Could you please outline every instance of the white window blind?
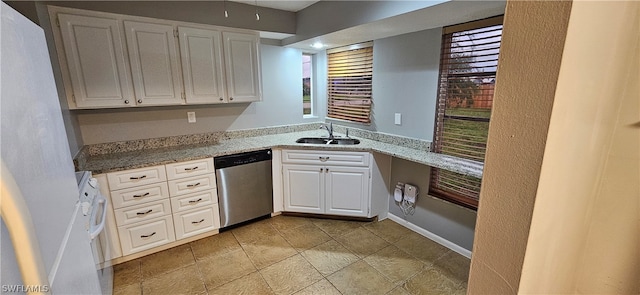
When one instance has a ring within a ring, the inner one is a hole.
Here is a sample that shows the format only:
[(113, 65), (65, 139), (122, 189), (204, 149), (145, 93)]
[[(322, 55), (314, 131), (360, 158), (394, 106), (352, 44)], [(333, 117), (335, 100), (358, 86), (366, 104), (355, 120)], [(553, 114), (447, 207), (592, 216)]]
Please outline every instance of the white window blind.
[(371, 122), (370, 115), (371, 111), (372, 97), (373, 57), (373, 46), (372, 42), (362, 43), (363, 44), (352, 45), (346, 48), (341, 48), (328, 51), (328, 117), (331, 118), (367, 124)]
[[(484, 161), (490, 116), (491, 112), (502, 30), (502, 16), (444, 28), (440, 67), (440, 74), (434, 146), (434, 151), (440, 153), (481, 162)], [(432, 169), (430, 193), (475, 209), (478, 203), (481, 179), (462, 175), (440, 169)]]

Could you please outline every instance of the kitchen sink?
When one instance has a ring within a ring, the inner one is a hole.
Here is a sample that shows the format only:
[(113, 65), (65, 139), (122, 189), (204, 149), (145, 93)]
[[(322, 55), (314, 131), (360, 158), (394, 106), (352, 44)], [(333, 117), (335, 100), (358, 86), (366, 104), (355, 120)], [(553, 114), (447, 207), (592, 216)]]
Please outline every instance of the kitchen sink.
[(326, 138), (317, 138), (307, 137), (305, 138), (300, 138), (295, 142), (297, 143), (310, 144), (327, 144), (350, 145), (355, 145), (360, 143), (360, 140), (351, 138), (336, 138), (332, 139)]

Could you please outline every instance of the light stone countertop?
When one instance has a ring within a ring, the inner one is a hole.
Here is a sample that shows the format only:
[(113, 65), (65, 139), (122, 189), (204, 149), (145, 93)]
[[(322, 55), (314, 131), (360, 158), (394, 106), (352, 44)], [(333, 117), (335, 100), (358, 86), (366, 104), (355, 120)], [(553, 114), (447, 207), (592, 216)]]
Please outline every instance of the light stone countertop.
[(360, 140), (360, 145), (301, 144), (294, 142), (300, 137), (326, 137), (326, 131), (320, 130), (311, 130), (278, 134), (230, 139), (208, 144), (178, 146), (89, 156), (84, 164), (80, 166), (78, 170), (88, 170), (96, 174), (146, 167), (239, 153), (271, 148), (276, 149), (338, 150), (343, 151), (359, 151), (376, 152), (442, 169), (480, 178), (482, 174), (483, 167), (482, 163), (406, 147), (396, 144), (387, 143), (351, 136)]

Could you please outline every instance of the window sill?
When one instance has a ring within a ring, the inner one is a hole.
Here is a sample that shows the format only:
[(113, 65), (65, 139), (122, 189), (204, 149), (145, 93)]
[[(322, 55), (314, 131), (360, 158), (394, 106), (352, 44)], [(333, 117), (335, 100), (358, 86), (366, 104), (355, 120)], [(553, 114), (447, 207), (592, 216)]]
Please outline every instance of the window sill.
[(325, 117), (325, 121), (332, 121), (340, 123), (346, 123), (355, 125), (366, 126), (370, 126), (373, 124), (369, 123), (366, 123), (356, 122), (340, 119), (333, 118), (329, 117)]

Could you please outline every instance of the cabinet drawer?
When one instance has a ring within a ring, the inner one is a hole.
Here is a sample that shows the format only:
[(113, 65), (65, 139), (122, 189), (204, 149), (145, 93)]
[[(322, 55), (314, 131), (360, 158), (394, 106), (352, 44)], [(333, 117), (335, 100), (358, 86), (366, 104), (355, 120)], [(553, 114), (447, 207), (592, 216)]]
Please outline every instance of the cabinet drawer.
[(169, 197), (168, 187), (166, 182), (163, 182), (154, 184), (114, 191), (111, 192), (111, 198), (115, 209), (142, 204), (163, 199)]
[(210, 190), (216, 188), (215, 179), (215, 174), (211, 173), (211, 174), (206, 175), (174, 180), (169, 181), (169, 188), (170, 196), (172, 197), (184, 194), (192, 193), (202, 191)]
[(188, 177), (199, 175), (203, 175), (209, 173), (214, 173), (213, 158), (206, 158), (208, 159), (203, 159), (166, 165), (167, 179), (171, 180)]
[(115, 172), (107, 174), (110, 190), (116, 190), (138, 186), (166, 181), (166, 174), (164, 165), (159, 166), (148, 167), (137, 169)]
[(116, 222), (118, 226), (121, 226), (138, 222), (149, 220), (158, 217), (171, 214), (170, 203), (169, 199), (164, 199), (162, 200), (148, 203), (135, 206), (116, 209), (115, 212)]
[(199, 234), (216, 229), (220, 227), (220, 223), (218, 209), (218, 205), (214, 203), (214, 205), (174, 214), (174, 219), (176, 235), (176, 239), (180, 239)]
[(319, 151), (297, 150), (283, 150), (282, 155), (282, 163), (301, 164), (328, 165), (345, 166), (359, 166), (364, 167), (369, 166), (369, 153), (365, 152), (351, 152), (329, 151)]
[(137, 252), (149, 249), (175, 241), (175, 235), (173, 222), (171, 214), (163, 217), (157, 218), (141, 224), (135, 224), (127, 226), (123, 226), (118, 228), (123, 254), (124, 256)]
[(172, 212), (175, 213), (215, 204), (218, 202), (217, 196), (217, 192), (214, 188), (213, 190), (198, 192), (171, 198), (171, 202)]

